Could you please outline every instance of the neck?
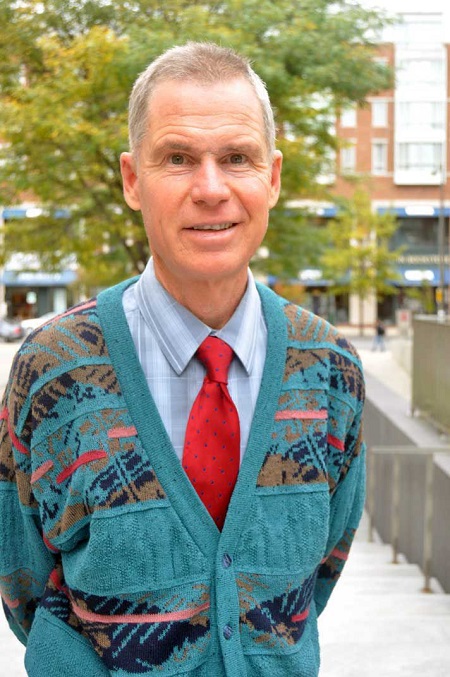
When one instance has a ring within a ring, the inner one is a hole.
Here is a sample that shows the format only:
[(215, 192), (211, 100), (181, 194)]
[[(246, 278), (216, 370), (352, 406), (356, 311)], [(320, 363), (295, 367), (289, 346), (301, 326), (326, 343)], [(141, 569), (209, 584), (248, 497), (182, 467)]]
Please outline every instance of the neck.
[(244, 275), (218, 281), (185, 282), (180, 285), (169, 285), (157, 275), (158, 280), (175, 300), (186, 308), (200, 320), (213, 329), (219, 330), (229, 321), (243, 297), (247, 286), (247, 270)]

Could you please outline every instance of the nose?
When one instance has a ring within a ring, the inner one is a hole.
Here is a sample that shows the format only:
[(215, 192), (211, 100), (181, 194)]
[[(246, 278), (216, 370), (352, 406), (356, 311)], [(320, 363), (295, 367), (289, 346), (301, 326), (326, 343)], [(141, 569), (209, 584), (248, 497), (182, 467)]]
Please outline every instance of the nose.
[(225, 172), (223, 171), (214, 158), (207, 158), (198, 166), (193, 176), (193, 181), (191, 191), (192, 200), (197, 203), (202, 203), (208, 206), (215, 206), (221, 202), (226, 201), (230, 198), (230, 190)]

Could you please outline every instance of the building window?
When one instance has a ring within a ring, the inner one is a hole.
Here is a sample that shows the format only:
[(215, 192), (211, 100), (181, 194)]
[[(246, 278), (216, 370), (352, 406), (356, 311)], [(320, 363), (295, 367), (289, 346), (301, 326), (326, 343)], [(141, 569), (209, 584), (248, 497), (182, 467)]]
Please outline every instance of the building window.
[(397, 108), (397, 122), (403, 129), (407, 127), (425, 127), (428, 129), (440, 130), (444, 129), (445, 123), (445, 110), (443, 102), (429, 101), (399, 101)]
[(385, 67), (389, 65), (389, 61), (387, 57), (385, 56), (376, 56), (374, 57), (373, 58), (373, 62), (380, 65)]
[(390, 247), (393, 249), (403, 246), (405, 247), (405, 253), (420, 254), (433, 254), (436, 250), (436, 243), (438, 239), (438, 218), (412, 217), (400, 217), (398, 220), (398, 227), (390, 242)]
[(397, 26), (397, 30), (398, 34), (397, 41), (406, 44), (422, 44), (424, 43), (435, 44), (443, 41), (443, 29), (442, 14), (410, 14), (405, 16), (405, 20)]
[(440, 85), (444, 83), (445, 77), (445, 67), (444, 54), (433, 57), (419, 56), (415, 57), (405, 56), (399, 59), (398, 67), (396, 70), (396, 75), (398, 86), (423, 86)]
[(352, 127), (352, 128), (356, 127), (357, 119), (357, 112), (356, 107), (352, 107), (345, 110), (341, 112), (340, 121), (341, 127)]
[(350, 173), (355, 171), (356, 167), (356, 148), (355, 141), (346, 139), (345, 141), (347, 145), (341, 149), (340, 154), (340, 167), (342, 173)]
[(372, 102), (371, 109), (372, 107), (372, 126), (377, 127), (387, 127), (388, 121), (388, 106), (387, 101), (377, 100)]
[(396, 168), (401, 171), (416, 172), (425, 172), (432, 174), (439, 172), (442, 160), (442, 144), (438, 143), (398, 143), (398, 154), (396, 160)]
[(387, 140), (381, 139), (383, 140), (374, 140), (372, 143), (372, 175), (384, 175), (387, 173), (388, 165), (388, 156), (387, 151), (388, 149)]

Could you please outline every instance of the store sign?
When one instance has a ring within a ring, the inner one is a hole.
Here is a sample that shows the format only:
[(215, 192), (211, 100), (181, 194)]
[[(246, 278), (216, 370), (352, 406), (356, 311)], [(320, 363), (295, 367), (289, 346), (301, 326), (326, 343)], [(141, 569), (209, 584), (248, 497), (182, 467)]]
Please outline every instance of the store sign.
[(303, 281), (313, 281), (320, 280), (322, 277), (322, 271), (317, 269), (306, 269), (302, 271), (301, 271), (299, 275), (299, 279)]
[(433, 282), (435, 279), (434, 271), (430, 270), (416, 270), (412, 269), (404, 272), (404, 276), (407, 281), (412, 282)]

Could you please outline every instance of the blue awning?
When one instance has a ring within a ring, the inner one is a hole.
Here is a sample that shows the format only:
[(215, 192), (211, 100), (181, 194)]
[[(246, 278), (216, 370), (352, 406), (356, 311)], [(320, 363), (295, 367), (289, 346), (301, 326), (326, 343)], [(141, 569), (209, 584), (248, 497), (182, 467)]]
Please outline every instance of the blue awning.
[[(376, 211), (380, 214), (391, 213), (398, 217), (407, 218), (412, 218), (417, 217), (424, 218), (437, 218), (441, 211), (439, 206), (435, 207), (428, 205), (410, 205), (412, 206), (400, 207), (379, 207)], [(450, 216), (450, 207), (444, 207), (443, 213), (446, 217)]]
[[(379, 215), (389, 213), (401, 218), (438, 218), (441, 210), (439, 206), (434, 206), (426, 204), (428, 205), (408, 205), (401, 207), (378, 207), (376, 211)], [(322, 207), (315, 210), (316, 215), (327, 219), (336, 217), (339, 211), (339, 209), (335, 206)], [(444, 217), (450, 217), (450, 207), (445, 206), (443, 210)]]
[[(7, 207), (9, 208), (4, 208), (1, 215), (4, 220), (13, 219), (18, 219), (31, 218), (43, 215), (43, 211), (38, 208), (28, 207)], [(70, 216), (70, 211), (66, 209), (56, 209), (53, 215), (56, 218), (66, 218)]]
[[(396, 267), (396, 269), (401, 279), (392, 281), (395, 286), (422, 286), (427, 285), (433, 287), (439, 286), (440, 282), (440, 271), (438, 266), (423, 265), (414, 265), (400, 265)], [(444, 284), (446, 285), (450, 284), (450, 272), (447, 264), (444, 268)]]
[[(291, 279), (286, 282), (294, 286), (309, 287), (331, 287), (334, 283), (331, 281), (320, 277), (316, 278), (306, 277), (303, 279)], [(267, 284), (271, 286), (275, 285), (279, 280), (279, 278), (273, 275), (267, 275)]]
[[(438, 266), (425, 264), (415, 265), (411, 264), (409, 265), (397, 265), (395, 268), (399, 278), (387, 281), (391, 284), (398, 287), (413, 287), (428, 286), (436, 288), (440, 285), (440, 272)], [(334, 282), (323, 277), (320, 270), (306, 270), (300, 272), (298, 279), (289, 280), (290, 284), (306, 287), (326, 288), (334, 286)], [(445, 286), (450, 285), (450, 272), (448, 264), (444, 267), (444, 282)], [(268, 283), (271, 287), (279, 280), (276, 276), (268, 275)], [(344, 281), (348, 281), (347, 275)]]
[(76, 273), (72, 270), (50, 273), (52, 272), (34, 271), (6, 271), (0, 276), (0, 283), (7, 287), (65, 287), (73, 283), (77, 278)]

